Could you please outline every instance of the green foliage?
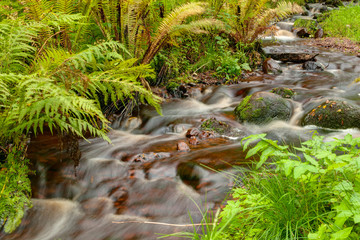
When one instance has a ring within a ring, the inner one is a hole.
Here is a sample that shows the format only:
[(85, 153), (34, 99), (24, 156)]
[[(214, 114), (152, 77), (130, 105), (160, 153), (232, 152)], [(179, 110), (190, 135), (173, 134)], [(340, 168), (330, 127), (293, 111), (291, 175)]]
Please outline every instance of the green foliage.
[[(264, 134), (250, 136), (243, 139), (243, 146), (246, 151), (252, 142), (257, 141), (257, 144), (249, 149), (246, 158), (259, 154), (260, 158), (255, 167), (259, 169), (263, 166), (270, 166), (265, 171), (262, 167), (260, 172), (255, 171), (245, 172), (241, 178), (243, 185), (234, 189), (233, 196), (236, 200), (231, 200), (220, 215), (225, 223), (231, 221), (228, 231), (223, 234), (222, 239), (299, 239), (303, 238), (314, 239), (358, 239), (360, 234), (358, 224), (360, 220), (359, 204), (360, 200), (360, 190), (359, 173), (360, 167), (359, 156), (360, 138), (354, 138), (348, 134), (345, 138), (324, 142), (322, 137), (314, 134), (312, 139), (303, 143), (300, 147), (279, 146), (276, 141), (266, 139)], [(294, 149), (298, 154), (293, 153)], [(266, 161), (271, 158), (271, 162)]]
[(17, 87), (13, 88), (14, 93), (10, 98), (9, 103), (1, 115), (0, 122), (3, 127), (3, 131), (0, 135), (0, 139), (11, 139), (12, 137), (22, 133), (26, 135), (31, 131), (36, 134), (39, 128), (42, 133), (46, 125), (52, 132), (54, 128), (61, 132), (70, 132), (78, 136), (84, 137), (82, 134), (88, 131), (94, 136), (100, 136), (106, 140), (110, 141), (106, 135), (106, 129), (100, 130), (101, 126), (106, 126), (108, 122), (96, 105), (94, 101), (79, 96), (74, 92), (68, 92), (65, 88), (58, 85), (51, 78), (43, 78), (29, 75), (29, 76), (17, 78), (17, 81), (12, 83)]
[(320, 24), (323, 28), (325, 33), (331, 37), (346, 37), (352, 40), (359, 42), (360, 40), (360, 6), (356, 5), (351, 5), (347, 7), (340, 7), (340, 9), (331, 11), (327, 17)]
[[(28, 168), (28, 159), (24, 158), (24, 154), (26, 150), (23, 143), (18, 143), (10, 148), (9, 152), (5, 152), (7, 156), (4, 162), (0, 162), (0, 218), (3, 222), (5, 232), (12, 232), (19, 225), (24, 214), (25, 208), (31, 207), (30, 194), (31, 189), (30, 182), (28, 175), (30, 172)], [(4, 149), (0, 150), (4, 152)]]
[(316, 20), (308, 19), (300, 19), (302, 18), (298, 19), (294, 22), (294, 27), (297, 28), (305, 28), (310, 35), (314, 36), (315, 32), (319, 29)]
[[(26, 143), (20, 139), (25, 139), (31, 134), (37, 134), (49, 128), (52, 133), (66, 133), (85, 138), (85, 132), (110, 142), (106, 134), (109, 129), (107, 120), (100, 108), (112, 102), (117, 106), (125, 106), (128, 101), (152, 105), (160, 112), (159, 103), (161, 99), (155, 96), (140, 83), (139, 79), (147, 77), (153, 77), (153, 70), (147, 65), (139, 65), (137, 59), (123, 60), (130, 55), (123, 45), (115, 41), (102, 41), (95, 45), (81, 45), (81, 51), (72, 48), (73, 38), (70, 34), (84, 18), (77, 13), (73, 14), (75, 8), (66, 1), (58, 1), (55, 7), (57, 13), (45, 15), (50, 9), (47, 2), (41, 0), (38, 5), (34, 4), (28, 6), (30, 12), (28, 16), (37, 21), (17, 19), (0, 21), (0, 123), (2, 127), (0, 134), (0, 150), (6, 153), (5, 159), (0, 159), (2, 164), (0, 182), (2, 189), (1, 193), (0, 218), (5, 227), (5, 231), (11, 232), (19, 225), (26, 207), (30, 207), (30, 183), (27, 178), (28, 170), (27, 165), (28, 161), (24, 159), (26, 152)], [(20, 181), (25, 182), (23, 186), (16, 188)]]
[(24, 9), (24, 2), (20, 1), (12, 0), (2, 0), (0, 3), (0, 21), (4, 20), (5, 19), (14, 19), (16, 18), (23, 13)]
[(16, 71), (20, 71), (21, 72), (27, 70), (28, 66), (26, 63), (32, 59), (36, 49), (33, 45), (35, 40), (33, 40), (37, 33), (38, 27), (36, 24), (23, 24), (22, 22), (13, 20), (8, 20), (0, 22), (0, 73), (8, 73)]
[(227, 9), (227, 15), (225, 15), (224, 19), (231, 28), (230, 33), (231, 37), (235, 39), (237, 42), (250, 43), (254, 42), (259, 35), (269, 28), (270, 21), (276, 21), (283, 18), (295, 13), (299, 13), (303, 11), (299, 5), (293, 3), (282, 1), (273, 1), (276, 5), (276, 7), (272, 8), (269, 7), (270, 0), (262, 0), (258, 1), (246, 0), (235, 0), (231, 1)]
[(237, 77), (244, 71), (251, 71), (250, 62), (248, 55), (251, 55), (252, 50), (248, 50), (243, 47), (234, 46), (225, 35), (218, 36), (204, 35), (197, 36), (184, 36), (178, 39), (178, 43), (183, 47), (177, 48), (166, 49), (160, 52), (155, 58), (154, 64), (156, 70), (161, 73), (157, 77), (165, 82), (163, 78), (175, 78), (181, 74), (190, 75), (193, 73), (212, 71), (216, 77), (225, 78), (229, 80)]

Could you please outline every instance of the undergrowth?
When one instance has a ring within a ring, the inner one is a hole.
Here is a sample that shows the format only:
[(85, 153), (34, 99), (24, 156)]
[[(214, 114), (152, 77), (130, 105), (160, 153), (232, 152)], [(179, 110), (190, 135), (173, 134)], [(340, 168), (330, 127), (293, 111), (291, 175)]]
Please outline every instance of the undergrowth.
[(314, 134), (312, 139), (302, 143), (300, 147), (292, 147), (285, 145), (280, 145), (275, 141), (265, 138), (266, 134), (248, 136), (242, 140), (243, 147), (247, 152), (247, 159), (259, 154), (259, 160), (252, 170), (241, 169), (241, 174), (233, 176), (238, 184), (232, 191), (233, 200), (228, 200), (226, 205), (214, 221), (203, 223), (213, 227), (200, 232), (188, 233), (182, 236), (195, 239), (241, 239), (246, 240), (265, 239), (290, 239), (318, 239), (322, 240), (359, 239), (360, 235), (360, 159), (359, 154), (360, 138), (354, 138), (349, 134), (343, 139), (335, 139), (331, 141), (324, 141), (324, 137)]

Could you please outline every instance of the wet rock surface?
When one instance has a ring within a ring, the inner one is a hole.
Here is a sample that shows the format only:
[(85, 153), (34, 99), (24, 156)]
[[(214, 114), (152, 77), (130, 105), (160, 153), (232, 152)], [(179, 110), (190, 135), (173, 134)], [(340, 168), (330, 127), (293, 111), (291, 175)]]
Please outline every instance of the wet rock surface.
[(314, 37), (315, 39), (322, 38), (323, 38), (324, 34), (323, 28), (322, 30), (321, 28), (319, 29), (315, 32)]
[(310, 37), (310, 33), (308, 32), (306, 28), (298, 28), (294, 30), (294, 32), (298, 37), (302, 38), (306, 38)]
[(170, 153), (162, 152), (154, 153), (156, 152), (152, 152), (148, 153), (144, 153), (138, 154), (134, 156), (127, 160), (129, 162), (148, 162), (153, 161), (159, 159), (167, 158), (171, 156), (171, 154)]
[(271, 73), (276, 74), (280, 74), (282, 72), (281, 67), (275, 60), (271, 58), (267, 58), (264, 62), (262, 68), (262, 69), (265, 74), (269, 74)]
[(305, 70), (312, 71), (324, 71), (326, 67), (322, 63), (315, 61), (308, 61), (302, 64), (302, 68)]
[(190, 151), (190, 147), (183, 141), (181, 141), (177, 143), (177, 150), (180, 152), (188, 152)]
[(270, 52), (266, 53), (267, 56), (272, 58), (273, 59), (284, 62), (303, 63), (309, 61), (314, 60), (318, 53), (297, 52), (289, 52), (285, 53), (273, 52)]
[(328, 99), (330, 100), (325, 100), (306, 114), (302, 122), (302, 125), (314, 125), (326, 128), (337, 129), (356, 128), (360, 128), (360, 107), (345, 100), (336, 100)]
[(245, 122), (257, 124), (265, 124), (270, 122), (274, 120), (282, 120), (287, 121), (290, 119), (292, 112), (292, 107), (291, 103), (287, 100), (276, 94), (268, 92), (257, 92), (252, 95), (247, 97), (237, 106), (235, 110), (235, 114), (239, 122)]

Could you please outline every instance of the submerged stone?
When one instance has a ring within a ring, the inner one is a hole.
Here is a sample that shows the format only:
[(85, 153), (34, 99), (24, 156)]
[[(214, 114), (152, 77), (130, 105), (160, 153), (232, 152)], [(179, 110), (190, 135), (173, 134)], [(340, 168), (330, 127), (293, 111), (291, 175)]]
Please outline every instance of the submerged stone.
[(315, 61), (308, 61), (304, 63), (303, 63), (302, 67), (304, 70), (313, 71), (324, 71), (325, 67), (322, 63)]
[(183, 141), (179, 141), (177, 144), (177, 150), (180, 152), (188, 152), (190, 151), (190, 147)]
[(235, 112), (236, 117), (239, 122), (247, 122), (257, 124), (265, 124), (270, 122), (274, 120), (282, 120), (286, 121), (290, 119), (292, 112), (292, 106), (289, 100), (287, 100), (278, 95), (274, 93), (266, 92), (258, 92), (243, 99), (241, 103), (236, 107)]
[(356, 105), (350, 103), (344, 100), (324, 100), (322, 103), (305, 114), (305, 116), (302, 121), (302, 125), (314, 125), (326, 128), (337, 129), (356, 128), (360, 128), (360, 107)]

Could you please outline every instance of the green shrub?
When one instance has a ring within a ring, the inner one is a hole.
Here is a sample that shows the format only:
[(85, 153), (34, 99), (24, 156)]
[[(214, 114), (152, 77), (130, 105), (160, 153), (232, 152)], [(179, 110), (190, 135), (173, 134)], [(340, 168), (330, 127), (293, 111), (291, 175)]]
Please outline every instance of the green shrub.
[(342, 7), (338, 10), (331, 11), (327, 18), (324, 19), (320, 24), (323, 28), (325, 33), (331, 37), (346, 37), (352, 40), (360, 42), (360, 6), (356, 5), (352, 5), (347, 7)]
[(259, 142), (247, 152), (247, 158), (259, 154), (260, 158), (254, 171), (245, 171), (240, 180), (244, 183), (233, 190), (234, 200), (228, 201), (227, 205), (220, 214), (221, 220), (220, 227), (222, 223), (226, 224), (231, 223), (218, 239), (340, 239), (359, 239), (360, 233), (359, 223), (360, 219), (360, 160), (359, 156), (360, 138), (353, 138), (349, 134), (343, 139), (336, 139), (332, 141), (324, 142), (324, 137), (314, 135), (312, 139), (303, 143), (300, 147), (279, 146), (276, 141), (266, 139), (264, 133), (243, 139), (244, 147), (246, 151), (252, 141)]

